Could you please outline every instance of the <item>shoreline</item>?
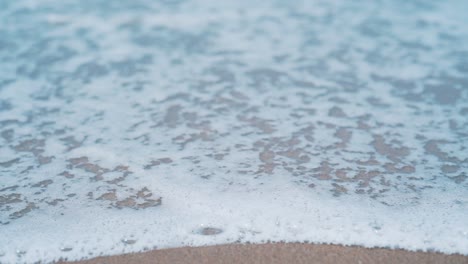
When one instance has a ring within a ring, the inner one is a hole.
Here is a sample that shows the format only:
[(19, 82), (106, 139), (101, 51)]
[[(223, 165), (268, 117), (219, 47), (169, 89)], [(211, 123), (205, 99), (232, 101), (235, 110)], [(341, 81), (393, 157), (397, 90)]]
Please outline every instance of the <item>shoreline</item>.
[(231, 244), (211, 246), (195, 247), (186, 247), (166, 249), (157, 249), (143, 252), (109, 256), (103, 256), (85, 260), (73, 261), (62, 260), (55, 263), (60, 264), (96, 264), (100, 263), (113, 264), (138, 263), (144, 264), (149, 263), (167, 264), (172, 263), (287, 263), (357, 263), (365, 264), (366, 263), (447, 263), (468, 263), (468, 256), (457, 254), (447, 254), (432, 252), (411, 251), (400, 249), (372, 248), (367, 248), (356, 246), (348, 246), (321, 244), (289, 243), (268, 243), (264, 244)]

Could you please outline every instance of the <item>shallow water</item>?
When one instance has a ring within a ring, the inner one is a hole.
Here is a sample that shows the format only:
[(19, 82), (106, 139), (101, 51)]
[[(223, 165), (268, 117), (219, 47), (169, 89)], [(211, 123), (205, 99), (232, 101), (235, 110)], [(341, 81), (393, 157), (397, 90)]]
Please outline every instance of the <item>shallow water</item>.
[(467, 1), (299, 1), (150, 1), (57, 1), (2, 1), (0, 5), (0, 263), (48, 261), (60, 258), (77, 259), (100, 255), (188, 245), (208, 245), (234, 242), (301, 241), (386, 247), (468, 254), (468, 41)]

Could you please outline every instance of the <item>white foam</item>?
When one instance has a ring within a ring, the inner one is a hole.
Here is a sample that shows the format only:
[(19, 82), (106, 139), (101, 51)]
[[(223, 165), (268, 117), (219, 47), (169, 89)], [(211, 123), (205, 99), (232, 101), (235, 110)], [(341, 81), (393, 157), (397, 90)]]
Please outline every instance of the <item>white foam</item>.
[(463, 2), (419, 5), (410, 1), (392, 1), (355, 3), (340, 1), (271, 1), (259, 3), (248, 1), (225, 2), (205, 0), (157, 4), (152, 1), (70, 1), (66, 4), (61, 1), (15, 1), (0, 9), (0, 62), (0, 218), (0, 263), (49, 261), (66, 258), (71, 260), (158, 248), (209, 245), (239, 242), (302, 241), (468, 254), (468, 157), (465, 152), (468, 147), (468, 73), (462, 57), (468, 51), (462, 44), (468, 40), (465, 18), (458, 13), (467, 5)]

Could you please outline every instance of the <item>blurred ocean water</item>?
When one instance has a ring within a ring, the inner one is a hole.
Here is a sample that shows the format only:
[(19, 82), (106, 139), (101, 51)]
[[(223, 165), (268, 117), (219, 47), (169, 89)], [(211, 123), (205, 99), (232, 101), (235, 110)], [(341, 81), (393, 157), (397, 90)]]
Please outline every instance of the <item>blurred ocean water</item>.
[(236, 242), (301, 241), (386, 247), (468, 254), (468, 15), (468, 1), (258, 1), (151, 1), (147, 0), (105, 1), (4, 1), (0, 1), (0, 263), (48, 261), (61, 258), (76, 259), (156, 248), (207, 245)]

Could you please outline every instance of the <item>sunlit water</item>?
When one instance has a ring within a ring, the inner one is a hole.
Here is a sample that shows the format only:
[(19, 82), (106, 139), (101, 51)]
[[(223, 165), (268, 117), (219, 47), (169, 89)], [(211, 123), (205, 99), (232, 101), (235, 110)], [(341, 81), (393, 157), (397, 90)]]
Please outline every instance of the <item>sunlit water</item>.
[(468, 15), (468, 1), (155, 1), (56, 0), (52, 1), (0, 1), (0, 263), (50, 261), (60, 258), (76, 259), (156, 248), (205, 245), (239, 242), (293, 241), (386, 247), (468, 254)]

